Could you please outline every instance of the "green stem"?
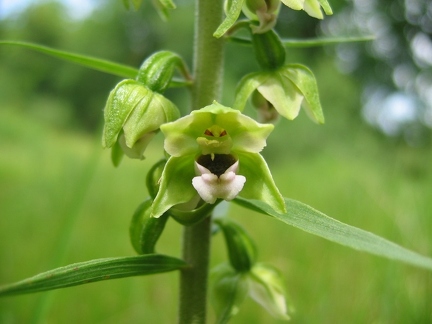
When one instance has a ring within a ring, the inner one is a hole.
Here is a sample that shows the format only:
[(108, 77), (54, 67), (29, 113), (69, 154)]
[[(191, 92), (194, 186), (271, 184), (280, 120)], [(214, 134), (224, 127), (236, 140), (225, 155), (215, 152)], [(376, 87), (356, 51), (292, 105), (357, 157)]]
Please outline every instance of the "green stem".
[[(219, 99), (221, 92), (221, 88), (223, 72), (223, 39), (215, 39), (212, 35), (222, 21), (223, 5), (222, 0), (196, 0), (194, 58), (194, 83), (192, 91), (192, 109), (199, 109)], [(192, 266), (181, 271), (180, 280), (180, 291), (179, 324), (200, 324), (206, 321), (208, 268), (210, 251), (211, 225), (211, 216), (199, 223), (191, 226), (185, 226), (183, 234), (183, 259)]]

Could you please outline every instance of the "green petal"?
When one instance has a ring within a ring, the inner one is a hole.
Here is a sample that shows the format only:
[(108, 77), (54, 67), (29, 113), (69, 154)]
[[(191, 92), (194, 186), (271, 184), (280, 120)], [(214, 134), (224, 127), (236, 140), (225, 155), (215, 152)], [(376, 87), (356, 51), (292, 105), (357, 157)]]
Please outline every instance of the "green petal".
[(325, 123), (324, 122), (324, 117), (319, 97), (318, 89), (315, 77), (311, 70), (304, 66), (299, 64), (289, 64), (284, 67), (281, 71), (281, 73), (292, 81), (300, 91), (303, 95), (307, 103), (304, 107), (313, 120), (321, 124)]
[(324, 11), (326, 15), (332, 15), (333, 13), (333, 12), (327, 0), (318, 0)]
[(292, 120), (297, 117), (303, 100), (303, 96), (291, 81), (285, 77), (280, 74), (277, 70), (267, 81), (259, 86), (257, 90), (261, 93), (261, 95), (273, 105), (280, 115), (290, 120)]
[(226, 18), (225, 19), (213, 34), (214, 37), (219, 38), (225, 34), (228, 29), (232, 27), (240, 15), (244, 0), (232, 0), (226, 14), (227, 14)]
[(284, 4), (292, 9), (297, 10), (302, 10), (303, 8), (303, 6), (304, 0), (281, 0), (283, 4)]
[(165, 136), (164, 147), (168, 154), (176, 157), (196, 153), (198, 153), (198, 146), (196, 139), (204, 134), (204, 131), (212, 125), (211, 114), (198, 115), (196, 116), (190, 114), (173, 122), (162, 125), (160, 129)]
[(243, 111), (248, 99), (257, 88), (269, 78), (269, 75), (265, 73), (252, 73), (243, 77), (238, 84), (236, 88), (235, 100), (233, 108), (238, 110)]
[(318, 1), (316, 0), (305, 0), (304, 5), (304, 11), (310, 16), (319, 19), (323, 19), (323, 15), (321, 9), (321, 7)]
[(159, 217), (171, 207), (178, 204), (190, 201), (197, 193), (192, 184), (192, 180), (195, 175), (194, 164), (194, 155), (187, 155), (189, 156), (175, 157), (170, 157), (168, 160), (162, 173), (160, 187), (152, 206), (152, 217)]
[(244, 198), (260, 200), (270, 206), (275, 212), (284, 213), (286, 212), (284, 200), (275, 183), (265, 160), (259, 153), (237, 153), (239, 161), (239, 170), (238, 174), (242, 175), (246, 177), (246, 182), (242, 190), (239, 195)]
[(214, 116), (214, 123), (226, 129), (233, 141), (232, 151), (239, 151), (255, 153), (260, 152), (266, 145), (266, 139), (274, 128), (274, 126), (270, 124), (260, 124), (253, 119), (247, 116), (242, 114), (237, 110), (227, 107), (221, 105), (215, 102), (213, 104), (193, 113), (196, 114), (211, 112)]
[(181, 156), (200, 152), (196, 139), (204, 135), (204, 132), (213, 125), (217, 125), (225, 129), (232, 139), (233, 143), (233, 150), (258, 153), (266, 144), (266, 139), (273, 129), (273, 125), (258, 123), (250, 117), (243, 115), (237, 110), (222, 105), (216, 102), (199, 110), (193, 111), (190, 115), (179, 119), (174, 122), (163, 125), (161, 129), (165, 136), (164, 148), (171, 156)]

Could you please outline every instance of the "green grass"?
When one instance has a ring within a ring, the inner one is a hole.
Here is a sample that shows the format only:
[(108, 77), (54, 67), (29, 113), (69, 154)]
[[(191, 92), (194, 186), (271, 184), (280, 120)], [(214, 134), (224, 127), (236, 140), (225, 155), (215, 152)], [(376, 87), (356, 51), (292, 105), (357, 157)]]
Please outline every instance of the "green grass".
[[(3, 107), (0, 113), (0, 284), (12, 282), (61, 265), (104, 257), (133, 255), (134, 251), (129, 243), (128, 228), (133, 211), (146, 196), (145, 179), (147, 169), (161, 157), (161, 137), (151, 144), (145, 162), (124, 160), (118, 170), (111, 166), (108, 151), (102, 150), (97, 139), (70, 131), (61, 130)], [(379, 140), (362, 128), (358, 128), (348, 137), (327, 136), (328, 128), (323, 127), (301, 133), (302, 143), (278, 141), (277, 135), (287, 138), (298, 138), (300, 130), (308, 122), (301, 118), (291, 125), (282, 120), (279, 132), (273, 135), (265, 152), (277, 183), (285, 196), (302, 201), (341, 221), (375, 233), (425, 255), (432, 256), (432, 152), (401, 146)], [(232, 206), (229, 214), (245, 226), (259, 246), (259, 261), (271, 263), (280, 268), (285, 277), (287, 290), (296, 309), (291, 323), (432, 323), (432, 274), (427, 271), (351, 250), (300, 231), (267, 217)], [(148, 277), (138, 277), (97, 283), (50, 292), (0, 299), (0, 323), (29, 323), (40, 312), (47, 323), (67, 323), (71, 321), (82, 323), (174, 323), (176, 319), (178, 285), (176, 272)], [(278, 323), (252, 301), (248, 299), (231, 323)], [(157, 248), (158, 252), (179, 256), (181, 225), (170, 221)], [(222, 238), (216, 235), (212, 249), (212, 265), (226, 259)], [(285, 146), (283, 150), (273, 148), (279, 142)]]

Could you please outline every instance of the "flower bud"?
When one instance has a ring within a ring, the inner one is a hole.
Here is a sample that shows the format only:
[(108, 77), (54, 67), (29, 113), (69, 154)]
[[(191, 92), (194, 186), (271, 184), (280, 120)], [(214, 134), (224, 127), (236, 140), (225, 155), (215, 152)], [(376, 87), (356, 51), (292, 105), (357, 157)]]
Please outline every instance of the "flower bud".
[[(178, 118), (180, 114), (176, 106), (162, 95), (151, 90), (140, 82), (134, 80), (126, 79), (117, 84), (110, 94), (107, 101), (104, 112), (105, 125), (104, 126), (102, 142), (103, 147), (111, 148), (118, 142), (124, 153), (132, 158), (143, 159), (146, 146), (162, 124), (172, 121)], [(119, 155), (115, 154), (117, 162)]]
[(146, 178), (146, 183), (147, 189), (149, 193), (153, 200), (155, 198), (159, 190), (160, 180), (163, 170), (167, 161), (167, 160), (163, 159), (158, 162), (152, 166), (150, 170), (148, 172)]
[(246, 0), (243, 7), (243, 11), (246, 16), (253, 21), (258, 21), (260, 26), (251, 25), (252, 33), (262, 33), (266, 32), (270, 30), (275, 26), (280, 6), (280, 0)]
[(285, 49), (278, 35), (272, 30), (266, 31), (268, 32), (258, 34), (254, 32), (252, 35), (252, 42), (255, 54), (257, 61), (261, 67), (265, 70), (275, 70), (279, 68), (284, 65), (285, 59)]
[(186, 65), (180, 56), (170, 51), (161, 51), (152, 55), (144, 61), (139, 70), (136, 80), (143, 84), (153, 91), (163, 93), (169, 86), (174, 74), (175, 70), (178, 69), (185, 79), (190, 80), (191, 78)]
[(130, 236), (131, 242), (135, 250), (139, 254), (144, 254), (155, 253), (155, 246), (159, 238), (163, 231), (169, 216), (165, 214), (158, 218), (154, 218), (150, 216), (152, 201), (150, 198), (141, 203), (138, 207), (133, 215), (130, 227)]
[(210, 293), (211, 301), (215, 309), (217, 319), (217, 323), (227, 323), (231, 317), (237, 314), (240, 306), (246, 297), (248, 292), (248, 283), (246, 277), (242, 274), (235, 271), (228, 264), (222, 264), (213, 269), (211, 275), (211, 288)]
[(262, 264), (256, 264), (248, 275), (250, 287), (250, 294), (252, 298), (266, 309), (270, 314), (276, 318), (284, 320), (289, 320), (288, 309), (286, 303), (286, 299), (282, 277), (276, 269), (270, 266)]
[(255, 264), (257, 251), (254, 243), (244, 229), (238, 224), (225, 218), (223, 219), (219, 219), (215, 221), (221, 228), (223, 232), (225, 239), (227, 247), (230, 263), (235, 270), (239, 272), (248, 272), (253, 266)]

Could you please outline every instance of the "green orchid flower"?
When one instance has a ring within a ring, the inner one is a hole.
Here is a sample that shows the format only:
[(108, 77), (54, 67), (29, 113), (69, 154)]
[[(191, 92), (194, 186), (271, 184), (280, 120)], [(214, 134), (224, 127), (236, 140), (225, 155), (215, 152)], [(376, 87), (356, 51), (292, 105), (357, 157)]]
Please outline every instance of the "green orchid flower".
[(162, 173), (159, 190), (154, 200), (152, 208), (152, 217), (158, 217), (173, 206), (181, 206), (186, 203), (191, 208), (190, 201), (194, 202), (195, 208), (200, 200), (211, 205), (220, 200), (232, 200), (238, 195), (250, 199), (255, 199), (263, 201), (280, 213), (285, 210), (285, 205), (282, 197), (274, 182), (265, 160), (259, 153), (266, 146), (266, 139), (273, 129), (273, 125), (261, 124), (233, 109), (214, 102), (214, 103), (177, 120), (163, 125), (160, 128), (165, 137), (164, 148), (170, 156)]
[(290, 8), (296, 10), (303, 10), (310, 16), (318, 19), (322, 19), (324, 18), (321, 7), (326, 15), (332, 15), (333, 13), (331, 8), (327, 0), (281, 0), (283, 4), (284, 4)]
[(251, 29), (253, 33), (263, 33), (268, 31), (272, 29), (276, 24), (280, 6), (280, 0), (247, 0), (243, 6), (242, 10), (246, 17), (253, 21), (258, 22), (259, 25), (251, 24)]
[(279, 11), (279, 7), (281, 2), (290, 8), (296, 10), (303, 10), (310, 16), (319, 19), (323, 19), (322, 9), (326, 15), (332, 15), (333, 13), (331, 8), (327, 0), (226, 0), (225, 7), (226, 18), (224, 20), (214, 33), (214, 36), (218, 38), (224, 35), (235, 23), (239, 17), (242, 11), (252, 21), (257, 21), (259, 26), (252, 25), (253, 32), (258, 33), (262, 33), (268, 31), (275, 25)]
[(104, 112), (104, 116), (105, 122), (102, 141), (103, 147), (108, 148), (119, 145), (121, 149), (113, 151), (113, 163), (118, 166), (119, 160), (114, 154), (125, 154), (131, 158), (144, 159), (144, 152), (148, 144), (159, 129), (160, 125), (178, 118), (180, 114), (176, 106), (161, 94), (153, 91), (139, 81), (127, 79), (117, 84), (110, 94), (107, 101)]
[[(253, 92), (258, 92), (269, 104), (272, 110), (274, 108), (280, 115), (290, 120), (292, 120), (298, 116), (301, 106), (303, 107), (310, 118), (314, 121), (321, 124), (325, 122), (319, 98), (317, 83), (313, 74), (307, 67), (299, 64), (286, 64), (274, 70), (256, 72), (247, 75), (242, 79), (237, 87), (234, 108), (242, 111), (244, 108), (249, 97), (258, 95)], [(256, 98), (253, 102), (260, 102), (258, 109), (266, 106), (262, 104), (262, 98), (258, 97), (258, 101)]]
[(174, 120), (180, 117), (180, 112), (174, 104), (163, 95), (164, 91), (169, 88), (172, 81), (174, 72), (178, 70), (183, 77), (185, 85), (191, 78), (186, 65), (178, 54), (168, 51), (160, 51), (153, 54), (144, 61), (139, 70), (135, 80), (129, 79), (121, 80), (110, 93), (104, 111), (104, 126), (102, 142), (104, 148), (112, 148), (112, 160), (115, 166), (118, 166), (124, 153), (131, 158), (144, 159), (144, 152), (148, 144), (158, 131), (160, 125)]

